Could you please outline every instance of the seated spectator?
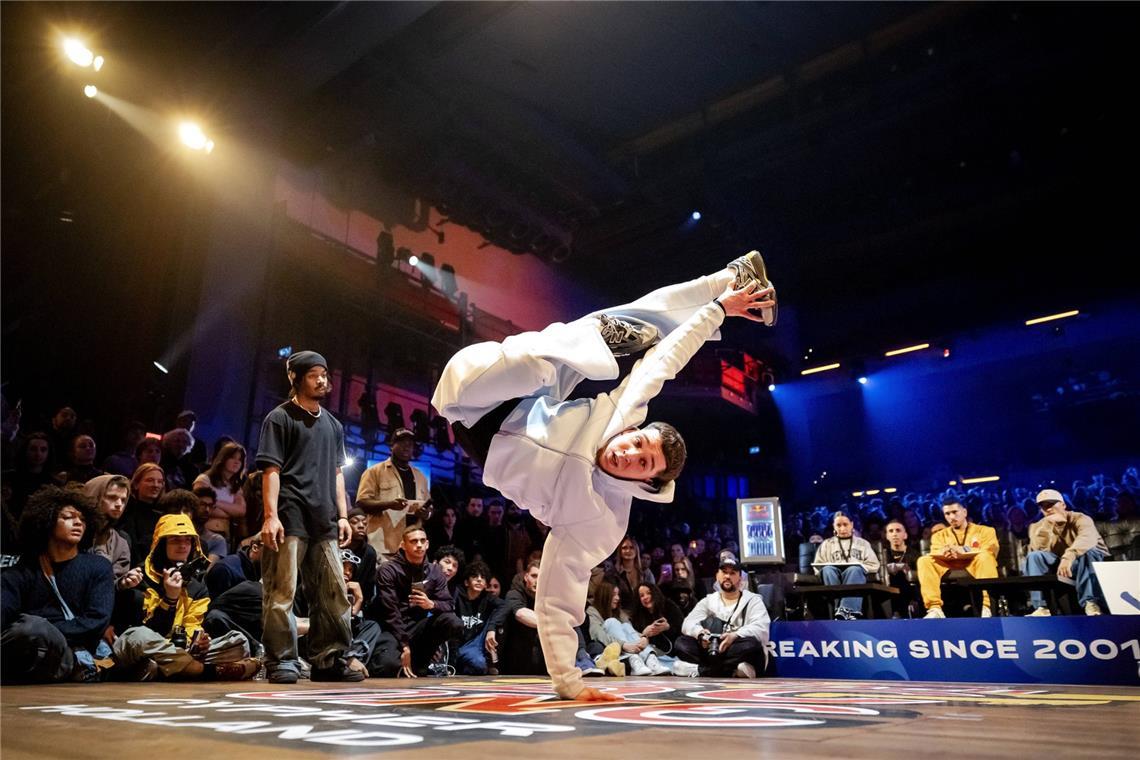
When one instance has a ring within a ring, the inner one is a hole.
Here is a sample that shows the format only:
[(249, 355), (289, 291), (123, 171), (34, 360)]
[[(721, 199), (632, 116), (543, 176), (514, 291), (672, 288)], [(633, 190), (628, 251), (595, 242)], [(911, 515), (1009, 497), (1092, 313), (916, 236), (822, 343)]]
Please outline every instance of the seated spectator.
[(177, 427), (162, 434), (162, 455), (161, 466), (166, 478), (168, 489), (190, 489), (199, 473), (197, 468), (190, 460), (188, 455), (195, 442), (190, 431)]
[(107, 457), (102, 464), (102, 468), (107, 474), (121, 475), (128, 478), (133, 475), (139, 464), (136, 452), (139, 446), (146, 438), (146, 427), (142, 422), (135, 421), (128, 423), (124, 433), (123, 448)]
[(607, 674), (623, 678), (627, 672), (627, 663), (633, 675), (649, 675), (651, 672), (641, 655), (652, 652), (648, 639), (643, 637), (633, 628), (621, 603), (620, 590), (612, 583), (604, 580), (597, 585), (592, 605), (587, 605), (586, 614), (591, 640), (602, 646), (603, 651), (595, 663)]
[(33, 432), (26, 437), (21, 452), (17, 454), (17, 459), (13, 473), (5, 473), (5, 484), (11, 488), (12, 493), (10, 499), (12, 517), (18, 521), (24, 505), (30, 496), (44, 486), (55, 484), (50, 465), (51, 458), (50, 437), (44, 432)]
[(455, 600), (455, 611), (464, 626), (455, 658), (457, 673), (461, 675), (498, 675), (499, 644), (498, 637), (505, 625), (508, 609), (504, 602), (486, 590), (486, 580), (490, 574), (490, 568), (481, 560), (476, 560), (468, 564), (463, 574), (463, 585)]
[(205, 527), (214, 533), (222, 536), (228, 541), (234, 533), (234, 524), (240, 527), (246, 512), (246, 505), (242, 491), (242, 484), (245, 476), (246, 458), (245, 448), (237, 443), (232, 442), (222, 445), (209, 468), (193, 480), (194, 488), (203, 487), (212, 488), (216, 494), (214, 506), (209, 515)]
[(96, 454), (96, 442), (92, 436), (84, 434), (76, 435), (69, 444), (68, 453), (68, 460), (65, 466), (57, 473), (56, 480), (62, 484), (69, 483), (77, 483), (82, 484), (95, 477), (105, 473), (94, 465)]
[(464, 506), (464, 513), (461, 517), (456, 530), (457, 536), (457, 544), (468, 560), (483, 559), (487, 551), (484, 545), (487, 531), (487, 520), (484, 516), (484, 498), (477, 496), (470, 496)]
[[(676, 639), (680, 634), (684, 615), (676, 604), (666, 598), (660, 588), (652, 584), (642, 583), (638, 589), (638, 602), (631, 617), (631, 622), (635, 630), (648, 640), (654, 652), (658, 655), (668, 655), (672, 653)], [(650, 656), (645, 660), (651, 671), (655, 669), (651, 661), (657, 658)]]
[(148, 437), (139, 443), (135, 450), (135, 456), (139, 466), (149, 463), (161, 465), (162, 449), (161, 440), (154, 438)]
[[(356, 579), (356, 573), (361, 566), (361, 558), (348, 548), (340, 550), (345, 583), (350, 603), (350, 617), (352, 636), (349, 647), (344, 653), (348, 669), (361, 672), (365, 677), (369, 676), (369, 665), (375, 667), (377, 672), (394, 673), (399, 669), (399, 648), (393, 635), (383, 631), (376, 621), (365, 618), (362, 611), (367, 600), (361, 585)], [(365, 532), (365, 545), (371, 547), (367, 544)]]
[[(411, 677), (422, 675), (442, 644), (455, 644), (462, 634), (463, 626), (456, 614), (443, 572), (437, 565), (427, 562), (428, 538), (422, 526), (415, 525), (405, 528), (402, 545), (392, 560), (381, 565), (378, 575), (377, 613), (372, 616), (379, 619), (384, 629), (394, 636), (400, 648), (400, 674)], [(379, 676), (388, 677), (396, 674), (387, 672), (375, 672)]]
[(680, 636), (676, 639), (674, 652), (677, 658), (673, 667), (673, 674), (681, 676), (725, 677), (730, 676), (753, 678), (764, 668), (770, 619), (762, 598), (742, 587), (739, 563), (731, 552), (723, 552), (721, 558), (714, 591), (699, 602), (683, 621)]
[(537, 617), (534, 609), (539, 570), (539, 562), (533, 561), (528, 564), (523, 578), (524, 590), (511, 589), (506, 597), (507, 614), (501, 658), (501, 673), (513, 675), (547, 675), (546, 668), (537, 629)]
[(114, 579), (110, 563), (104, 557), (85, 552), (93, 538), (94, 507), (84, 493), (47, 486), (30, 497), (20, 521), (19, 537), (23, 558), (19, 564), (0, 573), (0, 622), (3, 631), (0, 635), (0, 675), (5, 683), (49, 683), (93, 675), (103, 633), (110, 621), (114, 600)]
[(439, 547), (446, 546), (454, 546), (456, 542), (456, 529), (458, 517), (456, 509), (451, 506), (445, 506), (437, 512), (437, 517), (433, 524), (428, 524), (430, 545)]
[[(849, 585), (866, 583), (868, 575), (877, 573), (880, 566), (879, 560), (870, 543), (864, 539), (853, 535), (853, 524), (849, 516), (838, 510), (832, 517), (834, 535), (821, 543), (817, 550), (813, 564), (818, 567), (820, 574), (825, 585)], [(836, 620), (854, 620), (862, 617), (862, 596), (855, 595), (841, 600), (834, 616)]]
[(360, 560), (359, 566), (355, 568), (354, 577), (360, 585), (364, 596), (364, 603), (365, 609), (370, 609), (374, 601), (376, 592), (376, 569), (378, 558), (375, 548), (368, 542), (367, 528), (369, 521), (368, 515), (362, 510), (358, 508), (352, 508), (347, 514), (352, 533), (351, 539), (346, 548), (351, 550)]
[(637, 543), (631, 536), (626, 535), (619, 544), (614, 556), (613, 569), (606, 579), (617, 587), (620, 593), (623, 608), (628, 615), (635, 608), (637, 597), (637, 588), (643, 583), (656, 584), (656, 579), (650, 569), (643, 566), (641, 553)]
[(697, 595), (695, 589), (691, 566), (687, 558), (673, 563), (671, 580), (661, 586), (667, 598), (677, 605), (685, 616), (697, 605)]
[(457, 577), (463, 567), (466, 558), (463, 551), (454, 545), (442, 545), (435, 553), (434, 558), (436, 563), (440, 568), (447, 581), (449, 593), (454, 597), (460, 592), (457, 588), (459, 582)]
[[(998, 540), (994, 528), (978, 525), (969, 521), (966, 509), (957, 497), (947, 496), (943, 503), (943, 514), (948, 524), (944, 529), (932, 534), (930, 554), (918, 557), (917, 568), (923, 602), (926, 609), (926, 618), (945, 618), (942, 608), (941, 585), (942, 575), (953, 569), (963, 569), (975, 578), (998, 578), (997, 567)], [(982, 618), (992, 616), (988, 592), (983, 592)]]
[(152, 463), (145, 463), (140, 465), (131, 479), (131, 494), (118, 527), (128, 540), (131, 548), (131, 567), (142, 566), (149, 552), (155, 528), (159, 519), (164, 513), (159, 501), (165, 490), (165, 475), (161, 467)]
[(185, 429), (191, 440), (191, 445), (186, 455), (186, 460), (193, 468), (195, 473), (205, 470), (208, 462), (206, 446), (204, 441), (194, 436), (194, 432), (196, 428), (197, 416), (193, 410), (183, 410), (175, 420), (175, 429)]
[[(217, 665), (203, 663), (211, 638), (202, 629), (202, 621), (211, 602), (205, 584), (192, 575), (183, 576), (183, 569), (190, 567), (189, 561), (204, 561), (196, 529), (189, 517), (183, 514), (169, 514), (161, 517), (156, 526), (150, 551), (145, 559), (141, 616), (142, 624), (125, 630), (114, 642), (114, 659), (118, 666), (144, 680), (156, 673), (167, 679), (198, 679), (243, 680), (254, 677), (261, 663), (255, 657)], [(183, 498), (178, 490), (171, 493), (177, 501)]]
[[(1078, 600), (1086, 615), (1100, 615), (1107, 605), (1092, 564), (1108, 558), (1108, 549), (1090, 517), (1082, 513), (1069, 511), (1062, 495), (1054, 489), (1046, 489), (1037, 494), (1036, 503), (1045, 517), (1029, 526), (1030, 550), (1026, 560), (1026, 575), (1033, 576), (1055, 572), (1058, 577), (1074, 579), (1077, 587)], [(1050, 614), (1040, 590), (1034, 590), (1030, 592), (1031, 605), (1035, 609), (1030, 616), (1046, 616)]]
[(242, 540), (237, 551), (222, 557), (211, 565), (206, 574), (205, 581), (210, 597), (215, 600), (228, 590), (245, 581), (260, 582), (261, 566), (260, 558), (263, 546), (259, 533)]
[(487, 582), (487, 591), (492, 595), (498, 598), (503, 598), (502, 586), (500, 581), (497, 577), (491, 576)]
[[(180, 512), (190, 517), (198, 533), (203, 552), (211, 564), (228, 554), (225, 537), (208, 529), (209, 517), (216, 505), (216, 492), (210, 486), (197, 486), (190, 492), (179, 489), (166, 494), (160, 502), (165, 508), (167, 513)], [(174, 494), (179, 496), (177, 504), (173, 499)], [(192, 496), (192, 500), (184, 495), (188, 493)]]
[(885, 529), (886, 539), (882, 559), (886, 572), (888, 585), (898, 589), (899, 593), (897, 601), (898, 608), (894, 610), (894, 617), (912, 616), (912, 605), (916, 605), (918, 601), (917, 592), (911, 580), (916, 577), (916, 565), (919, 552), (916, 546), (908, 545), (905, 526), (900, 520), (892, 519), (887, 522)]
[(114, 528), (123, 513), (129, 493), (129, 481), (125, 476), (108, 474), (95, 477), (85, 484), (84, 492), (96, 509), (91, 528), (93, 540), (89, 551), (104, 557), (111, 562), (116, 583), (131, 569), (130, 556), (130, 547), (127, 540)]

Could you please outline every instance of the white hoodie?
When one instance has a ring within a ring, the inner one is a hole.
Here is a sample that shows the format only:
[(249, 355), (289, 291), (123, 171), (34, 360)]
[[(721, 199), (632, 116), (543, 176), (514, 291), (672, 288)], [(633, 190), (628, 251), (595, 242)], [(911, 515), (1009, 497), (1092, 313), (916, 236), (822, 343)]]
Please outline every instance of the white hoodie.
[(524, 399), (505, 421), (492, 441), (484, 469), (484, 482), (527, 509), (552, 529), (543, 549), (535, 607), (541, 644), (555, 691), (563, 698), (574, 698), (583, 688), (581, 671), (574, 665), (578, 646), (573, 627), (583, 622), (591, 569), (610, 555), (626, 533), (632, 498), (665, 503), (673, 501), (674, 483), (668, 482), (658, 489), (643, 481), (624, 480), (608, 475), (596, 463), (597, 452), (614, 435), (645, 422), (648, 403), (659, 393), (664, 383), (676, 376), (706, 340), (714, 337), (725, 316), (720, 306), (710, 302), (695, 311), (641, 359), (616, 389), (591, 399), (563, 401), (547, 396)]

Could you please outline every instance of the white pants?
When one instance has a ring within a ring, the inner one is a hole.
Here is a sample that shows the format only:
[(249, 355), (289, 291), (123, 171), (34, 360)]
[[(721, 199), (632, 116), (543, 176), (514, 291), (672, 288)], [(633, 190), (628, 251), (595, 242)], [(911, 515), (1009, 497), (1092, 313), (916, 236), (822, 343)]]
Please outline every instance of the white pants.
[(503, 342), (483, 342), (463, 348), (448, 362), (433, 395), (432, 404), (449, 422), (472, 426), (482, 417), (503, 402), (520, 397), (548, 396), (564, 401), (582, 379), (599, 380), (616, 379), (619, 366), (598, 330), (600, 314), (630, 316), (651, 323), (665, 336), (685, 321), (697, 310), (721, 294), (735, 276), (729, 269), (680, 284), (660, 288), (633, 302), (597, 311), (570, 323), (555, 323), (540, 331), (526, 332), (507, 337)]

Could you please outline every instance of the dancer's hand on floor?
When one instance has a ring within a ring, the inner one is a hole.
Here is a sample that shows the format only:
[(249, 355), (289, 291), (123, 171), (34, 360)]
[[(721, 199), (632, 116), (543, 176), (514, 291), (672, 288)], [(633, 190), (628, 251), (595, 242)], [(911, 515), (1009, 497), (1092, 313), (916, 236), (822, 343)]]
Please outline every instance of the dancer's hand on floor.
[(624, 701), (621, 696), (592, 687), (585, 687), (575, 698), (576, 701), (595, 702), (609, 702)]

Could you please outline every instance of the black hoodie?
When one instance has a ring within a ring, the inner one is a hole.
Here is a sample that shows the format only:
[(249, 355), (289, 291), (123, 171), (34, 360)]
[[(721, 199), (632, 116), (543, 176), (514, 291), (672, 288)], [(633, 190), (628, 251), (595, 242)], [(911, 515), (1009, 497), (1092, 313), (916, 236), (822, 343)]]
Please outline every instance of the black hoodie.
[(408, 645), (410, 628), (416, 623), (428, 616), (429, 611), (411, 605), (407, 602), (411, 592), (411, 584), (416, 581), (425, 581), (425, 594), (436, 603), (430, 614), (442, 614), (454, 611), (453, 601), (448, 590), (446, 577), (437, 564), (425, 561), (422, 565), (414, 565), (407, 558), (401, 547), (393, 559), (383, 564), (377, 574), (378, 591), (373, 616), (382, 622), (384, 628), (392, 633), (401, 647)]

